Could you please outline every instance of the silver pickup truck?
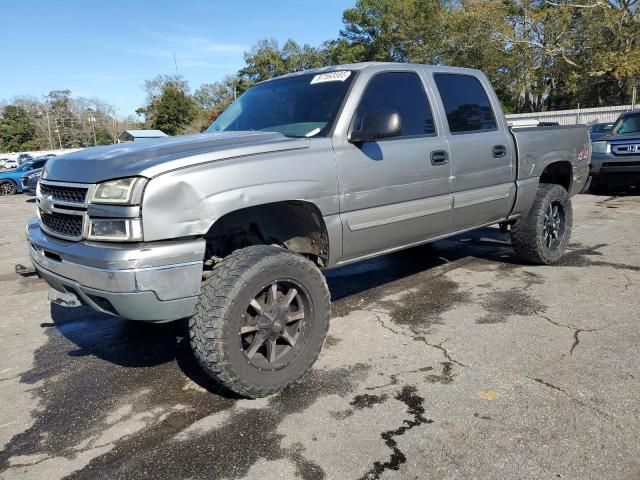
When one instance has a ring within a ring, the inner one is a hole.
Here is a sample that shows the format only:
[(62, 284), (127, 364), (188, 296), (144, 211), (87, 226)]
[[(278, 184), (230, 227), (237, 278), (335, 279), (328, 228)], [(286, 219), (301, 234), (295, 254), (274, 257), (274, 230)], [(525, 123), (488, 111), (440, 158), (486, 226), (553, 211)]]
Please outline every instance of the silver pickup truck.
[(479, 70), (404, 64), (366, 63), (295, 73), (261, 83), (248, 90), (202, 134), (96, 148), (55, 158), (47, 163), (37, 190), (37, 215), (26, 227), (31, 259), (39, 274), (56, 290), (99, 311), (133, 320), (163, 322), (188, 317), (192, 349), (205, 371), (227, 387), (243, 396), (258, 397), (276, 392), (300, 377), (314, 363), (324, 342), (330, 319), (330, 296), (322, 271), (496, 223), (509, 224), (514, 251), (526, 262), (551, 265), (562, 257), (572, 229), (571, 197), (583, 188), (589, 172), (590, 146), (586, 126), (509, 129), (491, 84)]

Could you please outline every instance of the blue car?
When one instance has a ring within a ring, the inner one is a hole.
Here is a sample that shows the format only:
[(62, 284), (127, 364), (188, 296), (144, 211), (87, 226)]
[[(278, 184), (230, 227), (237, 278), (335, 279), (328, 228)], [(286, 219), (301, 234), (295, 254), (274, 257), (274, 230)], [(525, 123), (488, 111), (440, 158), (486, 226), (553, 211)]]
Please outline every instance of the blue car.
[(21, 178), (27, 174), (32, 174), (34, 170), (40, 169), (44, 166), (48, 159), (49, 158), (36, 158), (25, 163), (14, 169), (4, 171), (0, 172), (0, 196), (5, 195), (9, 195), (17, 193), (22, 193), (23, 189)]

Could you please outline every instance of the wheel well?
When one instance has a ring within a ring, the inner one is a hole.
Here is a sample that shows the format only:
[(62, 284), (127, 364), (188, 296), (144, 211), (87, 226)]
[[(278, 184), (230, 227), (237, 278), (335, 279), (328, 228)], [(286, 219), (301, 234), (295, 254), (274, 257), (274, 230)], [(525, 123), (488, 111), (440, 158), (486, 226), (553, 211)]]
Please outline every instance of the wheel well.
[(550, 164), (545, 168), (540, 177), (540, 183), (556, 184), (564, 187), (568, 191), (570, 190), (572, 179), (572, 166), (570, 162), (566, 161), (558, 161)]
[(327, 230), (321, 213), (315, 205), (305, 201), (283, 201), (244, 208), (229, 213), (218, 219), (205, 235), (206, 243), (205, 261), (212, 264), (236, 250), (252, 245), (280, 245), (291, 251), (305, 255), (313, 260), (321, 266), (326, 265), (329, 255), (329, 244)]

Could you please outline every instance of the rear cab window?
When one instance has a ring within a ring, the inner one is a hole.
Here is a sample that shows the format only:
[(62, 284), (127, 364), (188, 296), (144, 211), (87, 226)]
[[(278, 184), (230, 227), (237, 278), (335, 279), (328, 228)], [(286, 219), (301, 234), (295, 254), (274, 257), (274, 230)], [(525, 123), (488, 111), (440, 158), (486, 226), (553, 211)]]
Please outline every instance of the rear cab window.
[(474, 133), (478, 132), (496, 130), (498, 125), (488, 96), (480, 81), (472, 75), (460, 74), (437, 73), (433, 76), (443, 104), (450, 132), (454, 134)]

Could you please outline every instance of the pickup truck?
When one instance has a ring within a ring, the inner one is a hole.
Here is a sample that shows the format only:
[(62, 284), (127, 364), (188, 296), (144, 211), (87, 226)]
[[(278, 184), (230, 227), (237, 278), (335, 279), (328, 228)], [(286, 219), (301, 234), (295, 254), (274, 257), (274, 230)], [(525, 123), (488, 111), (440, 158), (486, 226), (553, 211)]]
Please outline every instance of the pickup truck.
[(592, 143), (592, 155), (590, 173), (592, 179), (590, 189), (594, 193), (605, 193), (613, 187), (629, 186), (631, 185), (640, 186), (640, 109), (621, 114), (616, 121), (610, 132)]
[(300, 72), (265, 81), (250, 88), (202, 134), (101, 147), (57, 157), (46, 163), (37, 190), (37, 217), (29, 221), (26, 230), (31, 258), (38, 273), (57, 291), (98, 311), (132, 320), (160, 323), (188, 317), (192, 350), (205, 371), (235, 393), (250, 397), (266, 396), (287, 386), (311, 368), (321, 349), (329, 326), (331, 305), (329, 291), (322, 271), (497, 223), (509, 224), (514, 251), (525, 261), (545, 265), (556, 263), (564, 253), (572, 228), (571, 197), (581, 190), (588, 178), (590, 154), (589, 136), (585, 126), (510, 129), (488, 79), (478, 70), (392, 63), (363, 63)]

